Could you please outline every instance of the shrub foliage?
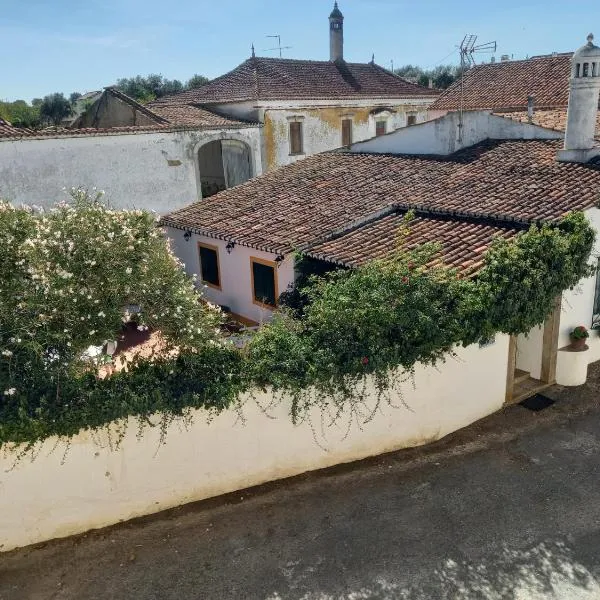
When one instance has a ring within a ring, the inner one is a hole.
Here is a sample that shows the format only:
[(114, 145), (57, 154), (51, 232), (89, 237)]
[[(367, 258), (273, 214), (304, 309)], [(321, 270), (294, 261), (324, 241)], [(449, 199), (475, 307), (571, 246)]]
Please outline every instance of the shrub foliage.
[[(315, 405), (336, 415), (353, 410), (364, 400), (366, 376), (373, 377), (382, 399), (399, 377), (411, 376), (417, 363), (432, 365), (444, 360), (458, 344), (467, 345), (500, 332), (516, 335), (544, 322), (557, 296), (593, 272), (588, 262), (595, 234), (583, 214), (571, 214), (557, 224), (531, 227), (512, 240), (496, 240), (486, 255), (484, 268), (474, 278), (463, 278), (437, 261), (439, 247), (432, 244), (408, 251), (402, 249), (402, 232), (396, 254), (385, 260), (373, 261), (358, 269), (327, 272), (307, 278), (301, 291), (302, 310), (282, 310), (239, 351), (219, 334), (220, 312), (204, 302), (168, 248), (151, 215), (140, 211), (114, 211), (82, 191), (74, 190), (73, 204), (60, 206), (46, 215), (0, 203), (0, 442), (33, 443), (55, 434), (69, 436), (85, 428), (95, 429), (116, 420), (136, 417), (143, 423), (158, 412), (165, 420), (186, 415), (192, 407), (220, 411), (230, 407), (241, 392), (268, 387), (292, 399), (292, 419), (299, 420)], [(136, 361), (127, 371), (102, 379), (81, 360), (84, 349), (115, 337), (133, 304), (140, 308), (135, 317), (138, 326), (159, 329), (176, 353)]]

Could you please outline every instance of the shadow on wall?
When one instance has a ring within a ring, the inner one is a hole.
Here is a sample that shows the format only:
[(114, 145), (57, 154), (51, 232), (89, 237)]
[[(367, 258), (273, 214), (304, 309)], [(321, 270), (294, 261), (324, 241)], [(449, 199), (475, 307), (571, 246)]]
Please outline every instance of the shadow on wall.
[(199, 149), (198, 158), (202, 197), (207, 198), (221, 191), (248, 181), (252, 176), (251, 156), (249, 146), (237, 140), (227, 139), (212, 141), (204, 145)]

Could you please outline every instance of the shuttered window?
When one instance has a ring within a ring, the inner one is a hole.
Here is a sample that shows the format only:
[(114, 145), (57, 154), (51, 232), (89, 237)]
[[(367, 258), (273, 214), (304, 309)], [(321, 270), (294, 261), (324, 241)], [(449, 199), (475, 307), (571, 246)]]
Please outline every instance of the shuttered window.
[(202, 282), (211, 287), (221, 289), (220, 278), (218, 252), (217, 247), (201, 244), (199, 244), (200, 265), (201, 277)]
[(275, 307), (277, 303), (277, 291), (276, 268), (275, 264), (265, 261), (259, 259), (251, 258), (252, 282), (253, 291), (252, 289), (254, 303), (271, 307)]
[(289, 123), (290, 150), (290, 154), (303, 154), (303, 141), (302, 122), (294, 121)]
[(345, 146), (352, 144), (352, 125), (353, 123), (351, 119), (343, 119), (342, 122), (342, 145)]
[(385, 121), (377, 121), (376, 124), (376, 136), (381, 136), (386, 134), (387, 130), (387, 122)]

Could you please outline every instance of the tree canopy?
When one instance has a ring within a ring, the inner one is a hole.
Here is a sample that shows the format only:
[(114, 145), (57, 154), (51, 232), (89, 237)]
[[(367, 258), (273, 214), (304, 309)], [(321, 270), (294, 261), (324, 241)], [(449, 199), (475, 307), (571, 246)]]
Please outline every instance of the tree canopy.
[(37, 128), (40, 124), (40, 119), (39, 106), (30, 105), (24, 100), (17, 100), (13, 102), (4, 102), (0, 101), (0, 118), (4, 119), (16, 127), (31, 128)]
[(127, 78), (122, 78), (117, 81), (117, 88), (124, 93), (141, 103), (146, 103), (165, 96), (200, 87), (209, 81), (206, 77), (198, 74), (193, 75), (185, 84), (176, 79), (170, 80), (158, 74), (150, 74), (147, 76), (138, 76)]
[(60, 125), (63, 120), (73, 114), (73, 109), (69, 100), (61, 93), (55, 93), (44, 97), (39, 109), (41, 120), (45, 122), (56, 126)]
[(441, 89), (446, 89), (456, 81), (461, 76), (461, 67), (457, 65), (441, 65), (431, 69), (425, 69), (416, 65), (408, 64), (394, 70), (397, 75), (414, 81), (420, 85), (427, 87), (431, 81), (434, 88)]

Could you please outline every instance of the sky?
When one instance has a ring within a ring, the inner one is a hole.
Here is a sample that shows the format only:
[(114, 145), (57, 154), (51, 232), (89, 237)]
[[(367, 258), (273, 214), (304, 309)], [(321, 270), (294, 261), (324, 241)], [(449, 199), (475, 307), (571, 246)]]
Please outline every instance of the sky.
[[(279, 34), (286, 49), (283, 57), (322, 60), (329, 59), (328, 17), (334, 0), (226, 0), (0, 0), (0, 43), (4, 56), (0, 70), (0, 100), (30, 99), (58, 91), (64, 93), (93, 91), (115, 83), (118, 78), (158, 73), (170, 79), (188, 80), (195, 72), (213, 78), (230, 70), (249, 57), (253, 42), (259, 56), (277, 56), (278, 52), (268, 52), (277, 42), (265, 36)], [(459, 62), (457, 48), (465, 34), (477, 34), (479, 42), (498, 41), (497, 59), (504, 53), (519, 59), (538, 54), (572, 51), (585, 43), (586, 35), (595, 27), (600, 41), (600, 3), (584, 3), (585, 10), (573, 10), (568, 2), (551, 0), (444, 1), (440, 0), (339, 0), (340, 7), (345, 17), (345, 57), (347, 61), (368, 62), (374, 52), (377, 63), (386, 67), (413, 64), (428, 67)], [(478, 55), (477, 62), (488, 62), (491, 55)]]

